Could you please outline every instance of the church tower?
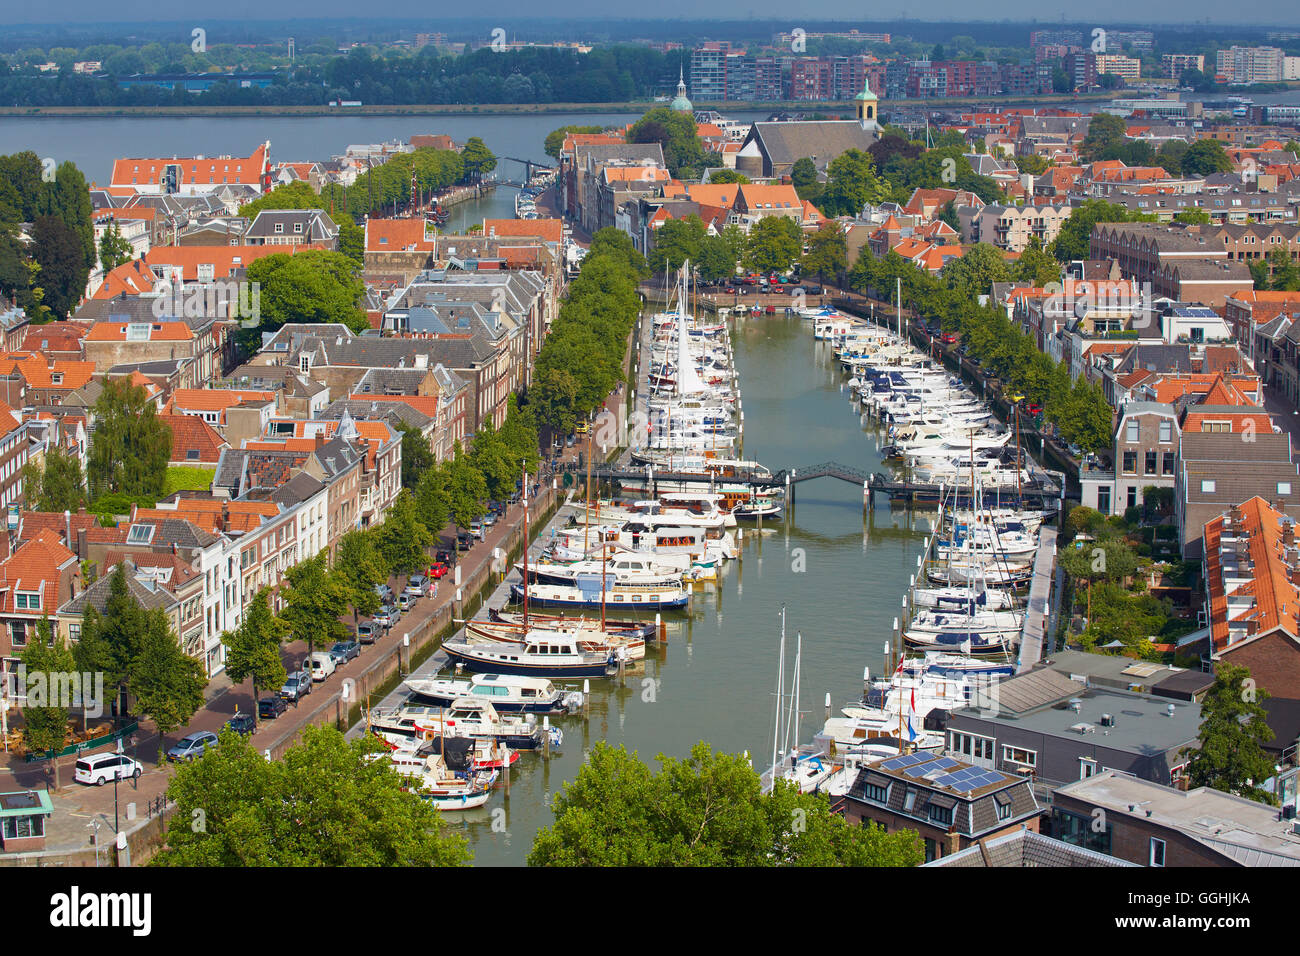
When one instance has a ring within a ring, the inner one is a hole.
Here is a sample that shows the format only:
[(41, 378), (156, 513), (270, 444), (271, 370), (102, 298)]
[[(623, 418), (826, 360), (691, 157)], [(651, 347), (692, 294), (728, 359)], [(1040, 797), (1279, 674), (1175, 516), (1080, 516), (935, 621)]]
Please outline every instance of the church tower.
[(878, 113), (879, 101), (870, 88), (869, 78), (864, 78), (864, 87), (862, 92), (855, 96), (857, 120), (864, 130), (879, 131)]

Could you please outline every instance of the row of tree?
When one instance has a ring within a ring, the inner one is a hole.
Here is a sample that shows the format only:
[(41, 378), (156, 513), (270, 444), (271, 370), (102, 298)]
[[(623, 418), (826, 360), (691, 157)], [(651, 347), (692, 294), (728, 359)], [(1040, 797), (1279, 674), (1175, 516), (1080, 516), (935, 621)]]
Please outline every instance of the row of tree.
[(534, 381), (526, 400), (537, 424), (561, 433), (571, 432), (579, 420), (585, 420), (601, 407), (609, 393), (624, 379), (623, 361), (641, 303), (636, 284), (648, 273), (646, 261), (625, 233), (611, 227), (596, 232), (579, 274), (569, 285), (568, 295), (536, 360)]
[(1035, 342), (995, 304), (980, 305), (977, 297), (989, 293), (993, 282), (1009, 280), (1032, 269), (1046, 270), (1044, 264), (1022, 258), (1013, 271), (996, 248), (982, 243), (969, 248), (963, 257), (953, 260), (935, 276), (903, 259), (894, 249), (878, 260), (866, 246), (848, 276), (851, 287), (860, 291), (875, 290), (881, 298), (890, 299), (900, 279), (903, 303), (925, 318), (940, 318), (944, 331), (960, 333), (969, 355), (979, 360), (984, 369), (1001, 380), (1008, 389), (1024, 394), (1027, 400), (1043, 406), (1046, 419), (1054, 423), (1064, 439), (1090, 452), (1110, 444), (1112, 433), (1112, 411), (1099, 387), (1081, 376), (1072, 382), (1068, 369), (1039, 350)]

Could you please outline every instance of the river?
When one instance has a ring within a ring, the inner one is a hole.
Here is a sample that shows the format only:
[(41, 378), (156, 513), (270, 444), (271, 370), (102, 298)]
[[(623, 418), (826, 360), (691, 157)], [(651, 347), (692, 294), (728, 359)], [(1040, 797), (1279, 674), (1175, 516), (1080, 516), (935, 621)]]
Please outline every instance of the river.
[[(792, 518), (767, 524), (761, 537), (746, 527), (742, 559), (727, 563), (721, 580), (697, 590), (689, 612), (671, 620), (667, 647), (649, 650), (645, 663), (618, 681), (593, 681), (591, 715), (559, 718), (566, 740), (548, 764), (539, 754), (524, 754), (513, 771), (510, 795), (497, 793), (483, 809), (445, 817), (453, 828), (467, 835), (478, 865), (523, 864), (538, 829), (551, 823), (551, 799), (581, 768), (585, 749), (602, 739), (635, 750), (651, 765), (659, 752), (682, 758), (701, 739), (726, 752), (751, 752), (757, 770), (770, 758), (781, 605), (787, 606), (788, 669), (797, 633), (803, 636), (801, 711), (805, 714), (800, 735), (805, 743), (821, 725), (828, 691), (835, 710), (861, 695), (863, 666), (881, 671), (884, 647), (929, 527), (926, 514), (891, 513), (885, 505), (864, 521), (861, 487), (828, 477), (799, 485)], [(744, 455), (776, 469), (834, 460), (873, 472), (882, 468), (875, 432), (864, 431), (845, 393), (829, 345), (813, 342), (810, 322), (783, 316), (742, 321), (733, 337), (746, 417)]]

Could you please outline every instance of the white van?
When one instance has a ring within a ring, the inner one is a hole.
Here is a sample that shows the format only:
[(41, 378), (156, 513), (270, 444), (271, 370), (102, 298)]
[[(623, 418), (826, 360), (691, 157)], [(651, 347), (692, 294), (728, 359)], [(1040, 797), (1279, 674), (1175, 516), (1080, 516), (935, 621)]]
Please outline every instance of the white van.
[(139, 777), (142, 772), (142, 764), (126, 755), (110, 752), (83, 757), (76, 762), (75, 779), (80, 783), (99, 786), (114, 779), (124, 780)]
[(316, 651), (311, 654), (310, 664), (312, 680), (319, 682), (323, 681), (333, 674), (337, 666), (330, 654), (323, 651)]

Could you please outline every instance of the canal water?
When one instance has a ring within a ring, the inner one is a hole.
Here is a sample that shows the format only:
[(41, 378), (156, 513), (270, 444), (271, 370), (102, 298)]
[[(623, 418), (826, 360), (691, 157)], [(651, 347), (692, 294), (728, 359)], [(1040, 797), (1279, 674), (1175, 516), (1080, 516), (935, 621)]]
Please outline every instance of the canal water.
[[(770, 761), (781, 608), (785, 604), (790, 668), (797, 633), (803, 636), (800, 736), (805, 743), (821, 725), (828, 691), (835, 711), (861, 696), (864, 665), (877, 674), (883, 665), (884, 647), (930, 526), (927, 514), (892, 513), (886, 504), (864, 517), (861, 487), (831, 477), (799, 484), (793, 514), (756, 534), (746, 527), (741, 561), (727, 562), (721, 581), (697, 589), (689, 611), (670, 618), (667, 646), (653, 650), (623, 680), (593, 681), (591, 715), (558, 718), (565, 742), (548, 763), (538, 754), (524, 754), (513, 770), (510, 795), (499, 793), (481, 810), (444, 816), (449, 824), (468, 838), (478, 865), (515, 865), (524, 863), (538, 829), (552, 822), (551, 799), (581, 768), (585, 750), (600, 740), (625, 745), (653, 765), (659, 752), (682, 758), (701, 739), (720, 751), (751, 753), (757, 770)], [(745, 412), (744, 455), (772, 468), (804, 467), (832, 459), (869, 472), (882, 470), (876, 433), (864, 429), (840, 384), (842, 379), (828, 345), (813, 342), (811, 323), (793, 316), (742, 320), (733, 337)]]

